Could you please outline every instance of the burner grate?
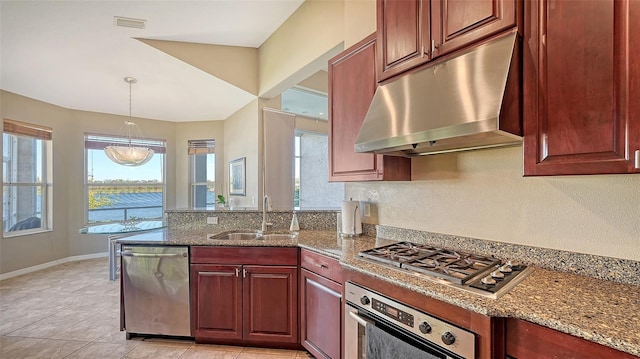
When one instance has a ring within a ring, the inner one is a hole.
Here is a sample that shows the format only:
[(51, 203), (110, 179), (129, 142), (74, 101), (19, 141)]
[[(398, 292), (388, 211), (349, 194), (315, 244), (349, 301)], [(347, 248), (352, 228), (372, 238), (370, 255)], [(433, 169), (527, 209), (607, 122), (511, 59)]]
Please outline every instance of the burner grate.
[(399, 267), (403, 263), (416, 260), (425, 257), (434, 253), (434, 249), (429, 247), (408, 242), (400, 242), (389, 245), (366, 250), (359, 253), (360, 256)]
[(488, 271), (500, 264), (500, 259), (484, 257), (457, 251), (421, 245), (408, 242), (400, 242), (384, 246), (371, 249), (359, 253), (360, 256), (376, 261), (413, 271), (445, 279), (458, 284), (463, 284), (479, 275)]

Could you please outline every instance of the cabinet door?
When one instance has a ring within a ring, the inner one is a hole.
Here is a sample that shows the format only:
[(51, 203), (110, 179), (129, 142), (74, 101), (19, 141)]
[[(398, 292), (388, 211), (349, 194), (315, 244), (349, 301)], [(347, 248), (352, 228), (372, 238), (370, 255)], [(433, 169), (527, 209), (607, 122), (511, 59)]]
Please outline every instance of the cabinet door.
[(506, 320), (506, 353), (509, 358), (520, 359), (532, 358), (545, 359), (561, 358), (566, 359), (597, 358), (600, 359), (627, 359), (638, 358), (630, 354), (626, 353), (589, 341), (521, 320), (510, 318)]
[(301, 273), (301, 327), (302, 345), (316, 358), (336, 359), (341, 357), (341, 349), (342, 327), (341, 323), (342, 313), (342, 285), (341, 285), (302, 268)]
[(551, 175), (625, 173), (634, 171), (633, 155), (638, 146), (640, 128), (638, 86), (640, 48), (638, 44), (640, 21), (629, 16), (630, 12), (638, 12), (639, 2), (610, 0), (586, 1), (540, 1), (525, 2), (524, 81), (524, 145), (525, 175)]
[(378, 81), (384, 80), (430, 60), (431, 39), (430, 28), (430, 0), (377, 0), (377, 38), (379, 42), (378, 50)]
[(375, 48), (376, 40), (375, 35), (372, 35), (330, 60), (329, 65), (329, 161), (330, 170), (329, 181), (400, 180), (410, 180), (410, 160), (406, 158), (391, 157), (366, 153), (356, 153), (354, 147), (356, 140), (377, 86), (375, 71)]
[(191, 265), (191, 301), (192, 333), (196, 338), (229, 339), (242, 339), (242, 287), (241, 266), (231, 265)]
[[(435, 50), (433, 57), (440, 56), (517, 25), (517, 21), (521, 8), (517, 8), (516, 0), (432, 0), (432, 34)], [(518, 6), (522, 3), (517, 2)]]
[(244, 340), (264, 342), (298, 343), (298, 324), (297, 267), (293, 266), (244, 266), (244, 301)]

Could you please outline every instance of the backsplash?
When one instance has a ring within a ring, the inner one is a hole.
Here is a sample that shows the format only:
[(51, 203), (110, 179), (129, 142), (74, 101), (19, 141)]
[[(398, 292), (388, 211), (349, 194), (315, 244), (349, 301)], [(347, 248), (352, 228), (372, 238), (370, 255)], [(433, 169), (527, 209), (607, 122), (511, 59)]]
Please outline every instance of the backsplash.
[[(168, 228), (183, 229), (209, 229), (213, 230), (236, 229), (240, 229), (260, 230), (263, 215), (262, 211), (250, 210), (222, 210), (218, 211), (196, 210), (166, 210)], [(332, 210), (303, 210), (294, 212), (297, 214), (300, 230), (336, 230), (336, 220), (338, 211)], [(269, 226), (269, 231), (288, 231), (293, 215), (293, 211), (287, 211), (275, 210), (267, 212), (267, 221), (273, 225)], [(207, 217), (217, 217), (218, 224), (207, 224)]]
[(416, 230), (398, 228), (378, 225), (376, 235), (380, 238), (403, 241), (407, 241), (474, 253), (486, 256), (494, 256), (504, 260), (512, 260), (557, 271), (573, 273), (626, 284), (640, 285), (640, 262), (631, 260), (622, 259), (550, 249), (471, 238)]
[(413, 229), (536, 247), (552, 248), (558, 250), (640, 261), (640, 209), (640, 174), (578, 176), (522, 177), (522, 147), (514, 147), (428, 156), (412, 159), (412, 181), (387, 181), (353, 182), (345, 183), (345, 197), (368, 202), (375, 206), (375, 221), (366, 221), (381, 225)]
[[(557, 271), (566, 272), (632, 285), (640, 285), (640, 262), (630, 260), (515, 244), (409, 229), (363, 223), (363, 235), (401, 241), (408, 241), (475, 253), (487, 256), (496, 256), (503, 260), (512, 260)], [(207, 229), (211, 231), (230, 229), (240, 229), (257, 230), (261, 228), (262, 212), (254, 210), (227, 210), (217, 211), (195, 210), (166, 210), (168, 227), (174, 229)], [(305, 210), (296, 212), (301, 230), (336, 230), (337, 216), (340, 212), (335, 210)], [(293, 212), (276, 210), (268, 212), (268, 222), (272, 223), (268, 230), (276, 232), (285, 232), (289, 230)], [(207, 224), (207, 217), (217, 217), (218, 224)]]

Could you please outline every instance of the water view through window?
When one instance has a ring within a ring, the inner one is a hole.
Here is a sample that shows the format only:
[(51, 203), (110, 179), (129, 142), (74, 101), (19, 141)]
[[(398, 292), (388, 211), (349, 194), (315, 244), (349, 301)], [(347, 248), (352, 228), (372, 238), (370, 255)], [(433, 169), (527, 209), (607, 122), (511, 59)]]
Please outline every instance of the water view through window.
[(91, 224), (140, 220), (161, 219), (163, 215), (164, 192), (164, 154), (156, 153), (150, 161), (142, 166), (132, 167), (119, 165), (110, 161), (102, 150), (87, 149), (87, 222)]

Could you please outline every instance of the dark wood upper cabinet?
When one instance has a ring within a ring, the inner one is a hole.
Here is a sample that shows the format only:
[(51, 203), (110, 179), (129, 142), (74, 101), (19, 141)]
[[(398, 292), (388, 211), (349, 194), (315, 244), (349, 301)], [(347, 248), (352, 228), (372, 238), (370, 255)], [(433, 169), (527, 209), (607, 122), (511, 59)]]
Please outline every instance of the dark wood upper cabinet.
[(379, 63), (377, 73), (378, 81), (382, 81), (436, 58), (517, 25), (521, 22), (521, 2), (514, 0), (377, 0), (377, 38), (379, 43), (377, 54)]
[(377, 5), (377, 38), (379, 42), (377, 53), (379, 62), (377, 76), (379, 82), (423, 63), (431, 59), (431, 30), (430, 1), (414, 0), (378, 0)]
[(405, 180), (410, 180), (410, 160), (405, 158), (385, 156), (367, 153), (356, 153), (354, 149), (356, 140), (377, 86), (376, 75), (376, 38), (374, 33), (362, 41), (346, 50), (329, 61), (329, 164), (330, 168), (329, 181)]
[(640, 150), (640, 69), (640, 2), (631, 0), (563, 1), (525, 1), (524, 82), (524, 175), (560, 175), (640, 172), (635, 165), (636, 150)]
[(432, 27), (432, 37), (434, 41), (435, 56), (440, 56), (497, 33), (515, 26), (519, 24), (521, 17), (521, 6), (517, 6), (518, 1), (514, 0), (435, 0), (431, 2), (433, 20), (437, 18)]

